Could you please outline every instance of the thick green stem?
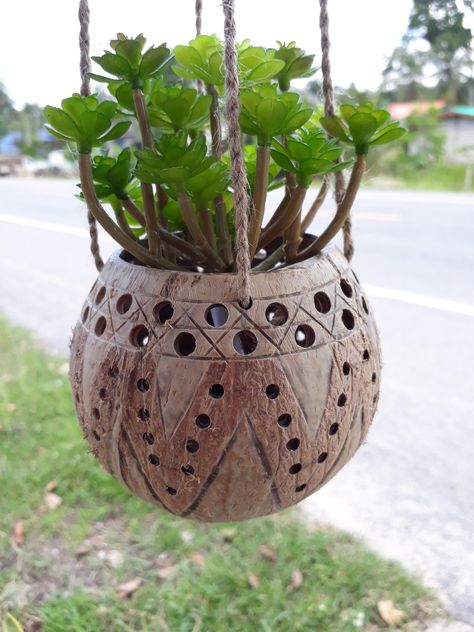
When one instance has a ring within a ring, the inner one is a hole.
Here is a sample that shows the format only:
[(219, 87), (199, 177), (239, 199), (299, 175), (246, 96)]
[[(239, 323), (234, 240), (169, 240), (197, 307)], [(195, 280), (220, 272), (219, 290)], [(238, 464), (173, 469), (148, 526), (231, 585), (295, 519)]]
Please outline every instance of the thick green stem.
[(250, 222), (249, 233), (249, 245), (251, 258), (253, 258), (257, 250), (263, 221), (268, 188), (270, 153), (269, 147), (265, 146), (258, 146), (257, 150), (256, 169), (256, 180), (253, 201), (253, 211)]
[[(160, 254), (160, 244), (153, 189), (153, 185), (142, 182), (141, 187), (146, 224), (146, 229), (148, 238), (149, 250), (154, 254)], [(147, 108), (143, 92), (139, 89), (133, 89), (133, 97), (136, 116), (138, 121), (141, 135), (143, 148), (154, 150), (154, 141), (149, 120)]]
[(132, 239), (137, 240), (136, 236), (135, 236), (130, 227), (126, 219), (122, 206), (121, 205), (113, 208), (119, 226), (123, 231), (125, 233), (131, 237)]
[(280, 216), (265, 233), (264, 237), (261, 241), (263, 247), (271, 242), (279, 236), (284, 234), (291, 226), (299, 214), (308, 189), (298, 186), (294, 189), (293, 194), (285, 208), (285, 213), (282, 212)]
[(328, 178), (326, 175), (323, 180), (319, 191), (317, 196), (315, 200), (311, 206), (302, 222), (301, 227), (301, 233), (304, 234), (307, 230), (313, 221), (316, 215), (323, 203), (326, 197), (329, 187)]
[(284, 216), (291, 199), (291, 196), (286, 193), (284, 197), (275, 211), (273, 215), (262, 232), (259, 240), (258, 249), (264, 248), (268, 243), (270, 243), (266, 236), (268, 232), (274, 225), (274, 224)]
[(193, 205), (191, 199), (183, 192), (181, 192), (178, 197), (183, 219), (186, 225), (191, 237), (197, 246), (201, 249), (211, 266), (218, 271), (222, 271), (226, 268), (224, 262), (214, 250), (207, 240), (197, 221)]
[(366, 160), (365, 155), (361, 154), (357, 156), (356, 161), (352, 169), (351, 175), (344, 197), (338, 206), (336, 214), (331, 222), (322, 234), (309, 246), (298, 254), (294, 262), (298, 262), (320, 253), (321, 251), (339, 231), (348, 217), (360, 186), (365, 169)]
[(79, 166), (82, 192), (89, 209), (99, 223), (115, 241), (142, 263), (157, 268), (174, 269), (178, 266), (171, 266), (162, 258), (153, 256), (142, 246), (122, 231), (109, 216), (100, 203), (96, 195), (93, 181), (91, 159), (89, 154), (79, 154)]
[(295, 219), (285, 234), (287, 241), (285, 249), (286, 257), (287, 262), (290, 263), (294, 260), (298, 252), (298, 249), (301, 242), (301, 207)]

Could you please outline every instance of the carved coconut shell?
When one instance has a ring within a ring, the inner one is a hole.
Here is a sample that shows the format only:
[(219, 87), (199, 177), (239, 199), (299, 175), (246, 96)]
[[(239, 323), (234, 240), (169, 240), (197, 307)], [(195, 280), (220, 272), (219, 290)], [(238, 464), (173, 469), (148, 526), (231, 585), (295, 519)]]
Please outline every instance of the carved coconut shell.
[(340, 251), (334, 248), (318, 257), (280, 270), (252, 275), (252, 306), (245, 310), (238, 304), (235, 275), (159, 271), (128, 262), (116, 254), (107, 262), (87, 299), (72, 339), (70, 376), (80, 424), (92, 451), (108, 472), (137, 496), (181, 516), (209, 522), (242, 520), (275, 512), (296, 503), (318, 489), (340, 470), (364, 441), (376, 409), (380, 379), (380, 349), (373, 315), (356, 277)]

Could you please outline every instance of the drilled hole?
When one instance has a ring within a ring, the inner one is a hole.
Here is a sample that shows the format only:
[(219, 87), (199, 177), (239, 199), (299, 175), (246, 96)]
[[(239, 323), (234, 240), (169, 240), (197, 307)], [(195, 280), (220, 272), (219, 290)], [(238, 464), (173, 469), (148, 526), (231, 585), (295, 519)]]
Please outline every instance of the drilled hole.
[(137, 382), (137, 386), (138, 390), (142, 392), (146, 392), (149, 390), (150, 386), (149, 381), (144, 378), (140, 378)]
[(329, 435), (334, 435), (338, 432), (339, 428), (339, 424), (336, 422), (331, 425), (329, 429)]
[(265, 391), (266, 395), (269, 399), (275, 399), (279, 396), (280, 392), (280, 388), (275, 384), (271, 384), (267, 386)]
[(146, 347), (149, 341), (149, 332), (147, 328), (143, 325), (138, 325), (133, 328), (130, 334), (130, 341), (132, 345), (138, 348), (142, 348)]
[(343, 293), (344, 293), (346, 297), (351, 298), (353, 295), (353, 290), (350, 284), (345, 279), (341, 279), (340, 284), (341, 289)]
[(174, 311), (172, 304), (168, 301), (163, 301), (158, 304), (154, 307), (153, 312), (155, 318), (157, 322), (163, 324), (172, 318)]
[(130, 309), (133, 301), (132, 296), (129, 294), (125, 294), (121, 296), (120, 296), (117, 302), (116, 307), (117, 311), (119, 314), (123, 314), (127, 313)]
[(347, 329), (351, 330), (353, 329), (355, 324), (354, 317), (351, 311), (346, 309), (344, 309), (342, 313), (342, 321), (344, 325)]
[(363, 355), (363, 360), (365, 361), (369, 360), (370, 355), (368, 350), (366, 350), (368, 349), (364, 350)]
[(267, 307), (266, 312), (266, 318), (269, 323), (274, 326), (278, 326), (282, 325), (286, 323), (288, 319), (288, 313), (287, 309), (284, 305), (277, 303), (273, 303)]
[(292, 420), (291, 415), (287, 414), (281, 414), (278, 418), (277, 422), (280, 427), (288, 427), (290, 424)]
[(347, 401), (347, 396), (343, 393), (341, 394), (340, 394), (337, 401), (337, 405), (340, 407), (346, 406), (345, 405)]
[(106, 399), (108, 394), (106, 388), (101, 388), (99, 391), (99, 395), (100, 399)]
[(224, 305), (220, 304), (214, 304), (207, 308), (205, 315), (206, 321), (213, 327), (219, 327), (223, 325), (227, 322), (228, 318), (228, 310)]
[(302, 484), (300, 485), (295, 488), (295, 492), (300, 492), (304, 490), (305, 489), (307, 485), (306, 484)]
[(145, 408), (141, 408), (138, 413), (138, 416), (141, 421), (146, 422), (149, 420), (150, 416), (149, 410)]
[(294, 463), (289, 469), (289, 473), (293, 475), (294, 475), (300, 472), (302, 468), (302, 464), (300, 463)]
[(94, 437), (97, 441), (100, 441), (100, 437), (98, 433), (94, 430), (93, 429), (92, 433)]
[(324, 462), (327, 458), (328, 454), (327, 452), (322, 452), (318, 457), (317, 461), (320, 463)]
[(93, 408), (92, 412), (95, 419), (98, 420), (100, 419), (100, 412), (98, 408)]
[(373, 374), (372, 372), (372, 376), (371, 378), (373, 383), (375, 383), (377, 378), (375, 371)]
[(95, 332), (96, 336), (100, 337), (104, 332), (106, 328), (106, 320), (104, 316), (100, 316), (97, 320), (95, 326)]
[(349, 363), (348, 362), (344, 362), (342, 370), (343, 370), (343, 374), (346, 376), (350, 374), (350, 372), (351, 368)]
[(83, 311), (82, 318), (82, 322), (85, 323), (88, 317), (89, 313), (89, 306), (86, 306), (84, 310)]
[(240, 299), (238, 303), (241, 308), (245, 310), (249, 310), (253, 305), (253, 300), (250, 296), (248, 303), (246, 304), (241, 300)]
[(166, 487), (168, 488), (166, 490), (168, 494), (173, 495), (173, 496), (177, 494), (177, 490), (175, 488), (171, 487)]
[(199, 449), (199, 444), (196, 440), (190, 439), (188, 439), (186, 443), (186, 450), (191, 453), (196, 453)]
[(209, 416), (205, 414), (202, 414), (197, 417), (196, 418), (195, 422), (198, 427), (202, 429), (208, 428), (209, 427), (211, 422)]
[(300, 445), (300, 440), (297, 438), (292, 438), (287, 442), (286, 447), (289, 451), (294, 451), (298, 449)]
[(209, 394), (212, 398), (217, 399), (221, 398), (224, 394), (224, 387), (220, 384), (214, 384), (210, 387), (209, 392)]
[(178, 335), (175, 341), (174, 346), (176, 352), (181, 356), (188, 356), (192, 354), (196, 349), (196, 339), (191, 333), (187, 332), (183, 332)]
[(364, 297), (362, 297), (361, 300), (363, 308), (367, 315), (369, 312), (369, 311), (367, 303)]
[(328, 313), (331, 308), (331, 301), (328, 295), (324, 292), (319, 292), (315, 294), (314, 301), (315, 307), (318, 312), (323, 313)]
[(119, 373), (119, 371), (118, 367), (114, 366), (113, 366), (109, 368), (108, 372), (108, 376), (112, 378), (114, 378), (118, 377)]
[(187, 465), (181, 467), (182, 472), (186, 475), (190, 475), (194, 474), (195, 470), (191, 465), (187, 464)]
[(143, 434), (143, 438), (146, 443), (150, 445), (152, 445), (154, 442), (154, 436), (152, 433), (146, 432)]
[(234, 337), (233, 342), (233, 346), (236, 352), (242, 355), (248, 355), (254, 352), (257, 347), (257, 339), (254, 333), (248, 330), (244, 330), (237, 333)]
[(160, 465), (160, 461), (158, 457), (159, 456), (153, 455), (155, 454), (150, 454), (148, 457), (149, 462), (153, 465), (155, 466), (159, 466)]
[(101, 303), (104, 298), (106, 294), (106, 289), (103, 285), (98, 291), (96, 295), (95, 302), (97, 305)]
[(296, 328), (295, 334), (295, 338), (296, 342), (300, 347), (305, 348), (311, 347), (315, 341), (315, 333), (313, 329), (308, 325), (301, 325)]

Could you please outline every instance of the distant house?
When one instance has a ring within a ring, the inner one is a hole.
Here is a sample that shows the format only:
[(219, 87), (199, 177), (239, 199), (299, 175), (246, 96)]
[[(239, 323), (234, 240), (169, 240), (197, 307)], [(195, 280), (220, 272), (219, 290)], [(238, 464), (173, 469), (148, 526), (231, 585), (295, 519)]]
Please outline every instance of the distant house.
[(398, 120), (402, 120), (413, 114), (422, 114), (434, 110), (439, 111), (441, 127), (445, 134), (445, 159), (447, 163), (468, 164), (474, 164), (474, 106), (459, 105), (453, 106), (448, 106), (445, 101), (439, 100), (437, 101), (402, 102), (396, 102), (389, 105), (388, 109), (392, 117)]
[(441, 113), (442, 127), (446, 135), (445, 148), (445, 153), (446, 161), (450, 163), (474, 164), (474, 106), (470, 106), (459, 105), (444, 107)]
[(8, 133), (0, 139), (0, 176), (4, 176), (17, 174), (21, 169), (23, 163), (23, 159), (17, 144), (20, 139), (21, 141), (21, 136), (20, 132), (14, 131)]

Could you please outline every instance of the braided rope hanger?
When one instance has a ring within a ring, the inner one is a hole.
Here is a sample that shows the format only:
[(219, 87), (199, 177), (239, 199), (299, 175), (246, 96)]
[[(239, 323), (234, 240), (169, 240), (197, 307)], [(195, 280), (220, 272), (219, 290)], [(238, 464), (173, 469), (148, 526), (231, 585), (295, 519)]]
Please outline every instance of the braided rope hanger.
[[(235, 0), (223, 0), (224, 24), (224, 56), (226, 101), (225, 110), (227, 119), (236, 223), (236, 263), (237, 279), (242, 306), (247, 307), (251, 304), (250, 287), (251, 262), (248, 238), (248, 223), (249, 201), (247, 189), (247, 180), (239, 119), (240, 109), (239, 91), (240, 90), (236, 49)], [(323, 90), (326, 115), (334, 115), (334, 97), (331, 77), (329, 53), (330, 48), (327, 0), (320, 0), (320, 19), (322, 60)], [(85, 96), (90, 94), (90, 84), (89, 73), (91, 68), (89, 31), (90, 15), (88, 0), (79, 0), (79, 11), (80, 33), (79, 38), (80, 58), (81, 95)], [(100, 254), (96, 221), (89, 209), (88, 217), (90, 237), (90, 247), (97, 270), (101, 270), (104, 264)], [(343, 227), (344, 245), (344, 254), (350, 262), (353, 255), (354, 247), (351, 232), (351, 221), (349, 216)], [(335, 175), (335, 195), (337, 204), (343, 198), (345, 188), (344, 177), (341, 171)], [(203, 0), (195, 0), (196, 33), (200, 35), (202, 26), (202, 10)]]

